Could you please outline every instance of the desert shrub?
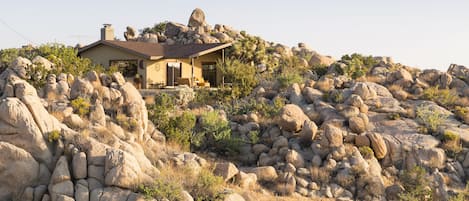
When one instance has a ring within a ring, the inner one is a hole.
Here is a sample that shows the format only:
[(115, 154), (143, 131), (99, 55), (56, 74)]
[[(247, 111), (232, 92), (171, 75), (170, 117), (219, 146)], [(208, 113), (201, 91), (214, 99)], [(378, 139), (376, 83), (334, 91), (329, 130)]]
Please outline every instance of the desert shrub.
[(223, 200), (224, 196), (223, 191), (223, 186), (224, 182), (223, 178), (219, 176), (215, 176), (210, 170), (206, 169), (202, 169), (202, 170), (197, 177), (195, 182), (191, 189), (191, 193), (197, 201), (204, 201), (208, 200), (213, 201)]
[(121, 126), (123, 129), (128, 130), (129, 130), (130, 126), (128, 119), (128, 118), (125, 114), (119, 113), (121, 114), (117, 114), (115, 119), (117, 124)]
[(337, 103), (343, 103), (344, 101), (344, 97), (342, 92), (337, 90), (335, 90), (330, 92), (329, 97), (330, 98), (332, 102)]
[(330, 66), (324, 65), (315, 65), (313, 66), (312, 67), (312, 71), (316, 73), (318, 76), (318, 78), (322, 77), (324, 74), (325, 76), (328, 71), (328, 67)]
[(249, 140), (249, 142), (247, 143), (252, 144), (257, 144), (259, 141), (259, 133), (260, 135), (259, 131), (250, 131), (247, 135), (247, 136)]
[(439, 89), (439, 85), (432, 87), (430, 87), (424, 90), (423, 95), (424, 98), (435, 102), (447, 108), (453, 106), (459, 97), (457, 92), (453, 89)]
[(193, 137), (191, 141), (193, 145), (197, 148), (208, 148), (218, 152), (223, 153), (227, 152), (232, 154), (238, 152), (239, 145), (241, 142), (241, 140), (232, 136), (231, 133), (231, 128), (228, 121), (225, 119), (221, 118), (217, 111), (211, 111), (201, 115), (199, 124), (198, 125), (198, 131)]
[(465, 117), (468, 113), (469, 115), (469, 108), (467, 107), (456, 106), (454, 109), (454, 112), (456, 116), (460, 119), (464, 120)]
[(166, 29), (166, 24), (169, 22), (167, 21), (163, 21), (165, 22), (161, 22), (156, 24), (152, 27), (148, 27), (144, 28), (141, 32), (142, 34), (151, 33), (155, 34), (160, 33), (164, 33)]
[(462, 148), (460, 137), (458, 134), (448, 130), (445, 130), (443, 134), (443, 147), (448, 153), (448, 154), (453, 156), (458, 153), (461, 152)]
[(340, 62), (346, 64), (345, 68), (340, 68), (336, 66), (336, 70), (339, 74), (344, 75), (345, 75), (354, 79), (364, 76), (369, 70), (370, 69), (377, 64), (377, 61), (371, 56), (364, 56), (360, 54), (355, 53), (351, 55), (346, 55), (342, 56)]
[(253, 107), (254, 108), (250, 111), (255, 111), (262, 115), (263, 116), (269, 118), (271, 118), (279, 114), (284, 105), (285, 105), (286, 99), (281, 97), (277, 97), (273, 99), (271, 103), (263, 102), (252, 101)]
[(290, 86), (294, 83), (301, 83), (303, 82), (303, 78), (298, 71), (286, 71), (284, 72), (283, 72), (277, 77), (277, 81), (282, 89)]
[(235, 99), (249, 95), (257, 84), (258, 81), (256, 77), (256, 68), (253, 66), (242, 62), (238, 60), (230, 59), (226, 59), (224, 62), (220, 61), (217, 62), (217, 67), (223, 74), (225, 78), (225, 82), (231, 83), (231, 98)]
[(440, 125), (447, 119), (448, 115), (438, 110), (434, 111), (429, 108), (429, 106), (418, 106), (416, 112), (416, 116), (421, 123), (427, 128), (430, 133), (435, 133)]
[(170, 120), (168, 126), (163, 130), (169, 142), (173, 142), (179, 144), (183, 149), (188, 150), (190, 149), (190, 142), (196, 122), (196, 118), (195, 115), (189, 112), (184, 112), (180, 115), (175, 117), (170, 118)]
[(397, 120), (401, 118), (401, 117), (399, 113), (391, 113), (387, 115), (388, 119), (393, 120)]
[(407, 201), (419, 201), (432, 200), (432, 189), (428, 187), (430, 185), (430, 181), (428, 178), (427, 173), (425, 169), (419, 166), (414, 166), (412, 169), (404, 171), (400, 178), (401, 183), (404, 188), (404, 192), (399, 194), (399, 199)]
[(162, 94), (156, 95), (154, 99), (154, 104), (147, 105), (148, 115), (149, 120), (160, 130), (163, 130), (169, 123), (170, 118), (169, 114), (175, 109), (175, 99), (171, 96), (167, 94), (163, 93)]
[(82, 98), (83, 97), (79, 97), (71, 101), (71, 107), (73, 108), (74, 112), (78, 114), (79, 116), (83, 117), (89, 114), (91, 105), (88, 99)]
[(361, 154), (365, 159), (369, 159), (374, 157), (374, 151), (368, 146), (363, 146), (359, 148), (359, 150)]
[(54, 130), (48, 133), (48, 141), (51, 142), (57, 141), (60, 137), (60, 131), (56, 130)]
[(146, 199), (156, 198), (157, 200), (167, 199), (171, 201), (178, 201), (183, 199), (182, 193), (183, 189), (181, 184), (174, 181), (168, 179), (158, 178), (152, 183), (152, 185), (147, 186), (141, 185), (138, 187), (138, 191), (144, 195)]

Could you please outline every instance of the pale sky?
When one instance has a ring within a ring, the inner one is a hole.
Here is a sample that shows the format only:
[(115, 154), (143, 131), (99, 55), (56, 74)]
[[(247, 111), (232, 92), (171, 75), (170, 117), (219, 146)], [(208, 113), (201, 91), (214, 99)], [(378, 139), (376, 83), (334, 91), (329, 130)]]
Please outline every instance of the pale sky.
[(293, 46), (300, 42), (304, 42), (320, 53), (338, 58), (342, 55), (356, 52), (367, 55), (392, 56), (396, 62), (422, 68), (436, 68), (444, 71), (452, 63), (469, 66), (469, 0), (353, 0), (287, 0), (234, 0), (230, 1), (214, 0), (193, 1), (185, 0), (170, 0), (166, 1), (150, 0), (100, 0), (81, 0), (71, 1), (61, 0), (21, 1), (1, 0), (0, 25), (0, 49), (15, 47), (30, 43), (37, 45), (52, 42), (57, 42), (72, 45), (79, 43), (86, 45), (99, 39), (99, 30), (104, 22), (113, 24), (117, 37), (123, 39), (123, 33), (128, 25), (140, 29), (165, 20), (186, 24), (193, 9), (198, 7), (205, 11), (207, 22), (212, 25), (219, 23), (229, 25), (239, 30), (244, 30), (253, 35), (257, 35), (267, 40)]

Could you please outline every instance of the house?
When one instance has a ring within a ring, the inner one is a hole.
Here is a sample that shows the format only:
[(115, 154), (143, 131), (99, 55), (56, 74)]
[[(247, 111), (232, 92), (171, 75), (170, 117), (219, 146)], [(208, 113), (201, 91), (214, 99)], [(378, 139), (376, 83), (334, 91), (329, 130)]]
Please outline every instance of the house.
[(168, 86), (184, 85), (195, 86), (199, 85), (208, 86), (219, 86), (222, 82), (222, 76), (216, 67), (216, 61), (224, 61), (224, 52), (225, 48), (230, 47), (231, 43), (201, 44), (167, 45), (163, 44), (132, 41), (122, 41), (114, 40), (114, 31), (110, 24), (105, 24), (101, 31), (101, 40), (79, 49), (78, 53), (80, 57), (89, 58), (94, 64), (99, 64), (107, 68), (111, 66), (116, 66), (123, 75), (127, 81), (131, 81), (139, 88), (145, 89), (158, 88)]

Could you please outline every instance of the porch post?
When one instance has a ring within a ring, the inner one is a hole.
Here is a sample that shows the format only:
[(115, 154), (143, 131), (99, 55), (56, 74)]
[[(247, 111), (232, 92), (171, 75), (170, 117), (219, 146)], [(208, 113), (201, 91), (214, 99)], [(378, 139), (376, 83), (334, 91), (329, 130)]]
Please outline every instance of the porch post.
[(195, 81), (194, 70), (194, 59), (192, 56), (191, 61), (191, 69), (192, 67), (191, 72), (191, 84), (190, 82), (191, 87), (194, 86)]

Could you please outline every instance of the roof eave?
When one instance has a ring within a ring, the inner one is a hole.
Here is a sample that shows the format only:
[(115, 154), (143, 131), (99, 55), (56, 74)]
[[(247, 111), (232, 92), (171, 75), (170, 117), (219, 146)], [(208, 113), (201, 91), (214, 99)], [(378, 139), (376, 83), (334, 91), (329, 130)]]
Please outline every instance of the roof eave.
[(188, 56), (188, 58), (190, 58), (199, 57), (216, 51), (227, 48), (228, 47), (232, 46), (232, 43), (226, 43), (221, 45), (202, 51)]

